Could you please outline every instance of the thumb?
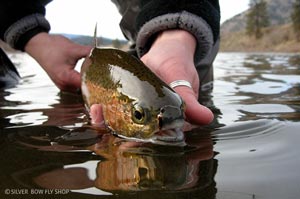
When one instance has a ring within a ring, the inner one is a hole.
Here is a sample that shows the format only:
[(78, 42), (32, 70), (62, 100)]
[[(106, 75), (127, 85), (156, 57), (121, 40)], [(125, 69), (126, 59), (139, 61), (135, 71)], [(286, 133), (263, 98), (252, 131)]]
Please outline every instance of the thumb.
[(73, 59), (73, 63), (70, 63), (69, 68), (66, 72), (65, 76), (65, 80), (67, 83), (67, 88), (63, 88), (63, 90), (70, 91), (75, 91), (79, 88), (81, 87), (81, 76), (79, 72), (75, 70), (74, 69), (75, 66), (78, 60), (82, 58), (87, 56), (90, 52), (92, 48), (93, 47), (88, 46), (78, 45), (78, 47), (73, 49), (74, 51), (74, 55), (73, 53), (74, 58)]
[(92, 48), (91, 46), (78, 45), (76, 49), (74, 49), (74, 54), (76, 57), (78, 59), (86, 57), (91, 52)]
[(100, 124), (104, 120), (102, 112), (102, 105), (100, 104), (93, 104), (90, 108), (90, 116), (93, 124)]

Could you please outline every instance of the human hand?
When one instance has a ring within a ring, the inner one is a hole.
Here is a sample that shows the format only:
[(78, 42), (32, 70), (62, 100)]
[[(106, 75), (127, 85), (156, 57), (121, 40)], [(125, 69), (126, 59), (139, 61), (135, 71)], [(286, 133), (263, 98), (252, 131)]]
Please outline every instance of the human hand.
[(81, 86), (80, 74), (74, 70), (76, 64), (79, 59), (87, 56), (90, 52), (92, 47), (79, 45), (62, 36), (58, 35), (50, 35), (47, 33), (39, 33), (29, 40), (25, 47), (25, 51), (33, 57), (42, 67), (47, 73), (56, 86), (63, 91), (75, 92)]
[[(151, 48), (141, 59), (152, 71), (168, 84), (176, 80), (185, 80), (191, 83), (193, 89), (184, 86), (176, 87), (175, 91), (182, 97), (186, 104), (186, 113), (187, 119), (190, 123), (202, 125), (209, 124), (213, 118), (212, 112), (207, 108), (198, 102), (199, 78), (194, 63), (194, 55), (196, 44), (195, 38), (188, 32), (181, 30), (169, 30), (171, 31), (166, 31), (159, 35), (155, 42), (153, 44)], [(93, 123), (97, 124), (103, 122), (102, 107), (100, 104), (93, 104), (90, 109), (90, 115)]]
[(209, 124), (213, 119), (213, 114), (209, 109), (198, 102), (199, 78), (194, 63), (194, 56), (196, 45), (196, 40), (191, 34), (183, 30), (169, 30), (161, 33), (152, 45), (150, 49), (141, 59), (152, 71), (168, 84), (176, 80), (185, 80), (191, 83), (193, 89), (183, 86), (179, 86), (174, 89), (183, 99), (186, 104), (186, 114), (188, 122), (195, 124), (204, 125)]

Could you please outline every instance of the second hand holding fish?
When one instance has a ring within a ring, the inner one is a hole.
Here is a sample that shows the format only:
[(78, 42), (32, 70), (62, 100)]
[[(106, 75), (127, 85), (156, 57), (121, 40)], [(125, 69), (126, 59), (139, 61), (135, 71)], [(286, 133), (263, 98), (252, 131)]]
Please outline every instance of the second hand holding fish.
[[(195, 38), (189, 33), (183, 30), (169, 30), (161, 33), (152, 45), (150, 49), (141, 59), (145, 64), (149, 68), (164, 81), (168, 84), (176, 80), (185, 80), (191, 83), (193, 89), (185, 86), (179, 86), (173, 89), (183, 98), (186, 104), (186, 109), (185, 113), (188, 121), (193, 124), (200, 125), (205, 125), (210, 123), (213, 119), (213, 114), (209, 109), (198, 102), (199, 78), (194, 63), (194, 55), (196, 44)], [(96, 123), (103, 121), (101, 105), (95, 103), (90, 110), (90, 114), (93, 122)]]
[(63, 36), (59, 35), (53, 35), (43, 32), (38, 34), (31, 38), (25, 47), (25, 51), (30, 55), (38, 62), (48, 75), (58, 88), (63, 91), (76, 92), (80, 87), (81, 83), (80, 76), (79, 72), (74, 69), (76, 64), (78, 60), (87, 56), (91, 52), (92, 47), (78, 44), (73, 42), (67, 38)]

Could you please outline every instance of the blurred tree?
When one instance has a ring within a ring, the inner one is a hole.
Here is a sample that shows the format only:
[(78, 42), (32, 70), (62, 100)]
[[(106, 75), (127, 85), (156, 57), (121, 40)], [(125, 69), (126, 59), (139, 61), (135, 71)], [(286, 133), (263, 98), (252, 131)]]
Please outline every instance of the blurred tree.
[(300, 41), (300, 0), (295, 0), (295, 2), (293, 4), (293, 10), (291, 16), (292, 21), (294, 30), (297, 40), (298, 41)]
[(263, 36), (262, 29), (265, 27), (269, 26), (269, 18), (267, 10), (267, 3), (263, 0), (250, 0), (249, 7), (250, 5), (249, 13), (248, 11), (247, 18), (246, 31), (247, 35), (252, 36), (253, 34), (257, 40)]
[(118, 49), (121, 48), (121, 43), (118, 39), (114, 39), (112, 42), (113, 47)]

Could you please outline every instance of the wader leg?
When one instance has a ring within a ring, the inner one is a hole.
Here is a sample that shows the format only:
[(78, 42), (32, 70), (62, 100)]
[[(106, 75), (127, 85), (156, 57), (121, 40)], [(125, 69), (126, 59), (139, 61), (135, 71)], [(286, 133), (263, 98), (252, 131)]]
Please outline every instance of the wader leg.
[(17, 84), (20, 78), (20, 76), (15, 66), (11, 61), (4, 51), (0, 47), (0, 88), (9, 87), (11, 87)]

